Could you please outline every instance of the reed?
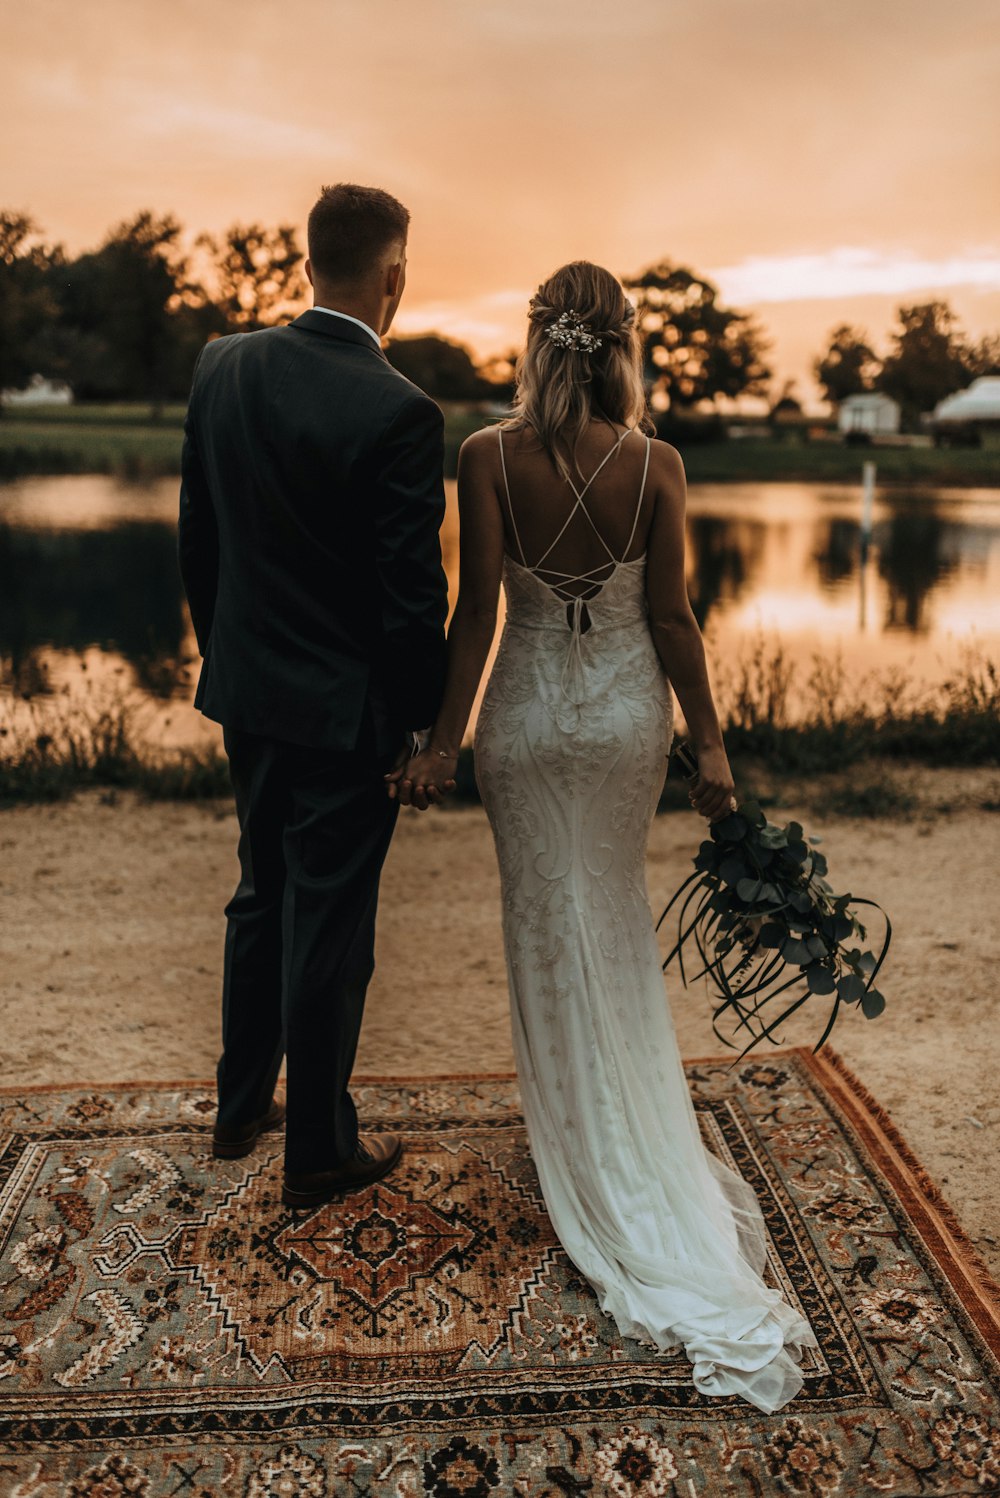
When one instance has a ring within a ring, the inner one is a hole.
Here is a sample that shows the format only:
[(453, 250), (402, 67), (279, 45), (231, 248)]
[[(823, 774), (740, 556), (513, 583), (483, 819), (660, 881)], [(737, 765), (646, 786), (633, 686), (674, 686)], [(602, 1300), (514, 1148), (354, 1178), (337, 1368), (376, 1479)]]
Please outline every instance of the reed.
[[(1000, 667), (980, 652), (967, 650), (953, 674), (936, 686), (891, 671), (852, 677), (838, 655), (816, 656), (805, 671), (790, 662), (781, 645), (759, 636), (718, 673), (716, 687), (726, 740), (743, 795), (769, 807), (779, 799), (779, 786), (793, 781), (805, 801), (840, 816), (906, 816), (915, 809), (915, 796), (893, 773), (893, 766), (1000, 766)], [(133, 789), (153, 799), (208, 798), (230, 794), (225, 758), (216, 748), (170, 748), (157, 742), (146, 703), (120, 686), (96, 688), (72, 698), (31, 688), (27, 697), (8, 671), (6, 692), (0, 695), (0, 804), (57, 800), (89, 787)], [(471, 749), (465, 748), (459, 761), (457, 801), (478, 802)], [(671, 777), (664, 789), (660, 810), (687, 809), (687, 786)], [(983, 810), (1000, 810), (1000, 803), (983, 801)]]

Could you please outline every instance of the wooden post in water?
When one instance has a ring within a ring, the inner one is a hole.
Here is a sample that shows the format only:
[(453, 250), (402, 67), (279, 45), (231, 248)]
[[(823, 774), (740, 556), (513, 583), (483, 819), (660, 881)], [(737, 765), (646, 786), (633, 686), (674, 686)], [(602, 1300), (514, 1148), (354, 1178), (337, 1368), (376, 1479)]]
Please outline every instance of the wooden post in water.
[(862, 483), (863, 487), (860, 535), (860, 599), (859, 622), (860, 630), (864, 630), (866, 623), (866, 583), (867, 565), (873, 525), (873, 510), (876, 470), (876, 463), (867, 459), (863, 464)]

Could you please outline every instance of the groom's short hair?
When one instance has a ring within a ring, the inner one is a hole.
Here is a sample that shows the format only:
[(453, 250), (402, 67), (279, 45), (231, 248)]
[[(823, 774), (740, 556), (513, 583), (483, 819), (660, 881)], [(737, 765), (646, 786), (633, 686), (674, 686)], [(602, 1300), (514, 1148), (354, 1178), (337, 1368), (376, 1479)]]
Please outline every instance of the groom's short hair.
[(343, 183), (323, 188), (308, 217), (308, 249), (314, 272), (321, 280), (334, 284), (353, 283), (361, 280), (392, 244), (406, 240), (410, 216), (409, 211), (396, 199), (382, 189)]

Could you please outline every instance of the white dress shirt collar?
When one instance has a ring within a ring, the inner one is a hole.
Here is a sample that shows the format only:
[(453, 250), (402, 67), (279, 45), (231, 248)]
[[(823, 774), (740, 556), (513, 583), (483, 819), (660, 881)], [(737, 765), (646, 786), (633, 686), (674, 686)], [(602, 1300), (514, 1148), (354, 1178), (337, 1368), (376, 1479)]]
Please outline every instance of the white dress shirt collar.
[(312, 310), (323, 312), (330, 316), (342, 318), (347, 321), (352, 323), (361, 328), (369, 334), (381, 352), (382, 346), (380, 337), (370, 325), (351, 315), (315, 304)]

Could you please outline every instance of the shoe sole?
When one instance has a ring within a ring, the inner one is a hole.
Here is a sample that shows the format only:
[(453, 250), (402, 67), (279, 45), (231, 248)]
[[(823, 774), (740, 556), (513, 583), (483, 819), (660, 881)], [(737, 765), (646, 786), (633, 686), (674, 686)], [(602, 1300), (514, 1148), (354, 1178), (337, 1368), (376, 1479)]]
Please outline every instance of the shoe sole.
[(214, 1158), (241, 1158), (251, 1152), (262, 1134), (279, 1130), (284, 1126), (285, 1118), (283, 1117), (257, 1131), (249, 1140), (235, 1143), (220, 1142), (213, 1140), (212, 1151)]
[(360, 1180), (347, 1181), (342, 1185), (331, 1185), (312, 1192), (296, 1192), (284, 1185), (282, 1191), (282, 1201), (285, 1206), (302, 1208), (316, 1206), (340, 1197), (350, 1192), (363, 1189), (384, 1177), (399, 1161), (403, 1153), (401, 1143), (395, 1151), (379, 1168), (375, 1173)]

